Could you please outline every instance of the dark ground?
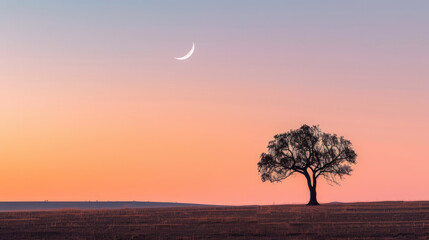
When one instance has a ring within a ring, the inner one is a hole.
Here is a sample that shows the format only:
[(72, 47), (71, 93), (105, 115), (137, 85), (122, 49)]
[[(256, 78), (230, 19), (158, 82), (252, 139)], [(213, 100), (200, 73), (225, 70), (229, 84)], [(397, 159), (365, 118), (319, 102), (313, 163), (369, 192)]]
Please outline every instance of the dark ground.
[(310, 207), (299, 205), (256, 206), (226, 207), (200, 207), (148, 208), (105, 210), (67, 210), (45, 211), (0, 212), (0, 239), (429, 239), (429, 202), (376, 202), (371, 203), (329, 204)]

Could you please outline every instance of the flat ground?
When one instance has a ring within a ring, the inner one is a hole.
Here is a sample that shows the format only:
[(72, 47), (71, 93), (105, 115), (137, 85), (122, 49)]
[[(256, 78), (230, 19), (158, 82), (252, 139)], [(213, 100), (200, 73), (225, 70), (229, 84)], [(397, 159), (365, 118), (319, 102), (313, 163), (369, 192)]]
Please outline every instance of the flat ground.
[(67, 210), (45, 211), (0, 212), (0, 239), (429, 239), (429, 202), (376, 202), (374, 203), (328, 204), (310, 207), (299, 205), (252, 206), (228, 207), (148, 208), (105, 210)]

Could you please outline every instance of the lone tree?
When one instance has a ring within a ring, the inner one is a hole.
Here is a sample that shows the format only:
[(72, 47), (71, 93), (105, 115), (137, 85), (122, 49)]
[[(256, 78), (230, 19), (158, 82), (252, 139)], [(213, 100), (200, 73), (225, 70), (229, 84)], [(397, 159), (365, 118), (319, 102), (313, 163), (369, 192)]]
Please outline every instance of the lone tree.
[(351, 142), (343, 137), (339, 137), (335, 134), (324, 133), (316, 126), (303, 125), (301, 128), (280, 134), (274, 136), (274, 140), (270, 141), (268, 145), (268, 153), (262, 153), (258, 165), (258, 170), (261, 176), (262, 181), (279, 182), (296, 172), (305, 175), (310, 192), (310, 200), (307, 205), (319, 205), (316, 195), (317, 178), (322, 175), (330, 184), (334, 183), (338, 184), (338, 176), (340, 179), (345, 175), (349, 175), (352, 170), (351, 164), (356, 164), (356, 159), (357, 155), (353, 149)]

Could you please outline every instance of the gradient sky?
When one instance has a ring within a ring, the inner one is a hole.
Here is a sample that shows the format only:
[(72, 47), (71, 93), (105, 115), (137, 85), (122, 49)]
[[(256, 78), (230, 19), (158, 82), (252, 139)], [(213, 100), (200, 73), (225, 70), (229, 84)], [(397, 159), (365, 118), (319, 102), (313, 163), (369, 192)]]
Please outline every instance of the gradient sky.
[[(307, 203), (309, 195), (304, 177), (300, 175), (286, 179), (280, 184), (262, 183), (257, 172), (259, 157), (275, 134), (297, 128), (304, 124), (319, 124), (323, 131), (340, 134), (352, 141), (358, 156), (354, 172), (343, 180), (341, 186), (330, 186), (321, 178), (318, 183), (318, 202), (344, 201), (429, 200), (429, 168), (429, 5), (428, 1), (177, 1), (9, 1), (0, 1), (0, 201), (45, 200), (117, 200), (162, 201), (225, 204), (256, 204)], [(187, 61), (173, 60), (189, 51), (194, 40), (196, 47), (194, 55)]]

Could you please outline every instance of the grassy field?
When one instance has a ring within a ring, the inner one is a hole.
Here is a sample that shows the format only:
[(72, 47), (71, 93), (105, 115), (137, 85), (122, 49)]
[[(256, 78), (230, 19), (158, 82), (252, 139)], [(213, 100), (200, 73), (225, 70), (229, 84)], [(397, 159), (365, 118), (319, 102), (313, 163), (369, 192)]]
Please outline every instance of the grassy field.
[(296, 205), (252, 206), (228, 207), (150, 208), (104, 210), (72, 210), (0, 212), (0, 239), (429, 239), (429, 202), (375, 202), (371, 203), (330, 204), (312, 207)]

